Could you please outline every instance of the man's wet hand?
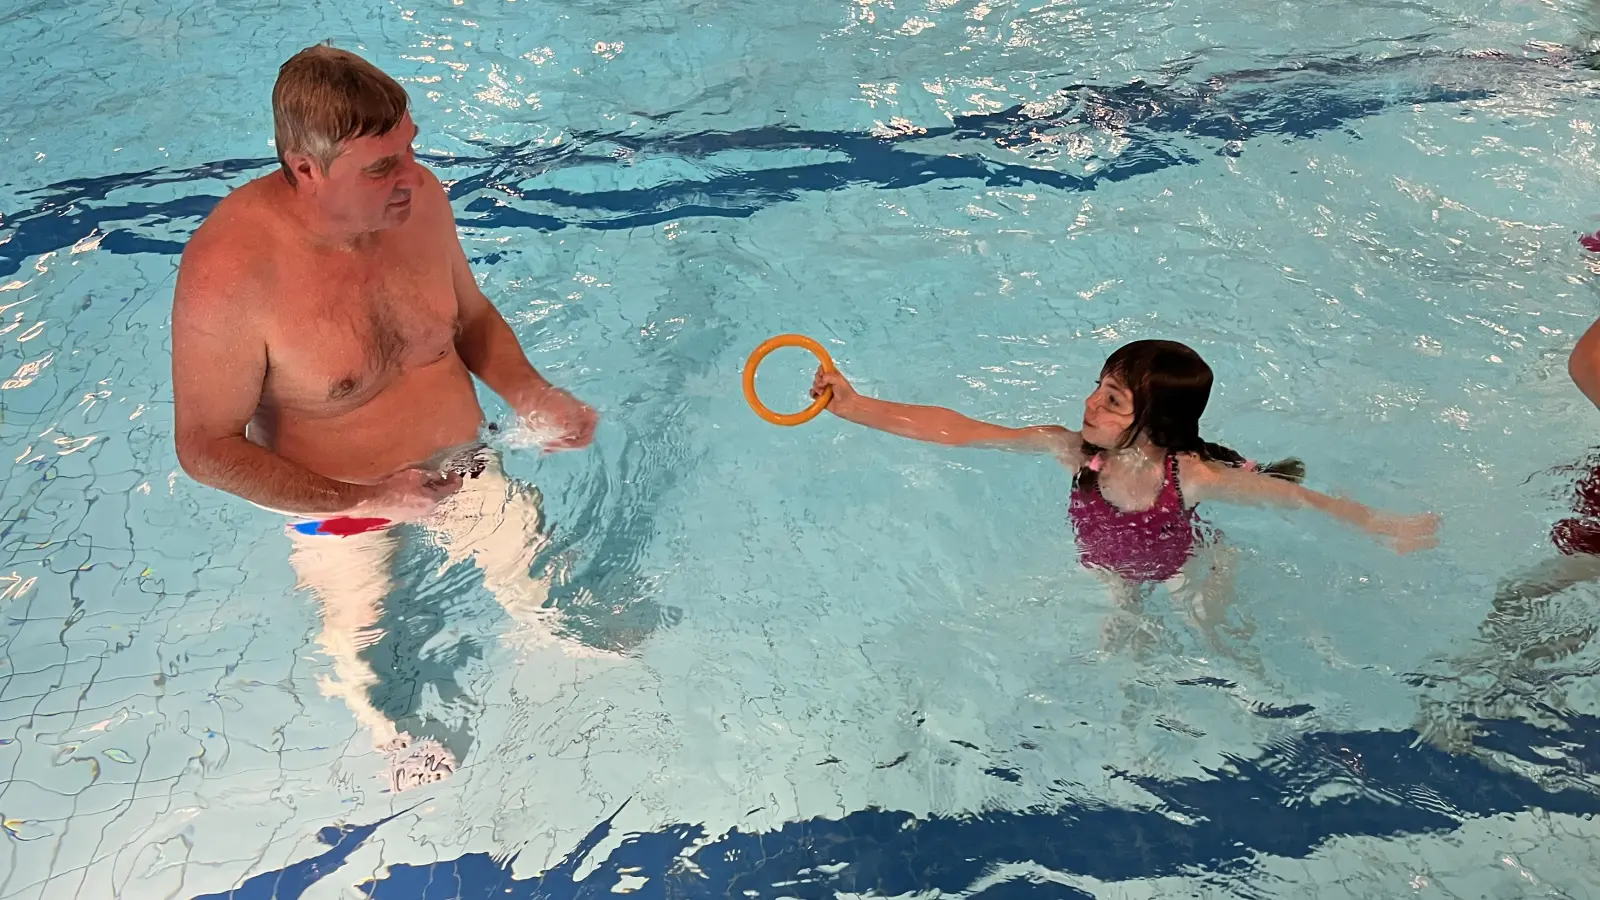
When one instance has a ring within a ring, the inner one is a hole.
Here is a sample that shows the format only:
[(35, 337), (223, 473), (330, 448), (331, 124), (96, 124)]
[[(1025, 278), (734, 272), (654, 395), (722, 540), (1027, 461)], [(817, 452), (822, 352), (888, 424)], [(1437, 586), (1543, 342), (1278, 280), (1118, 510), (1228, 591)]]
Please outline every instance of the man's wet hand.
[(598, 417), (593, 409), (569, 393), (559, 388), (549, 387), (539, 398), (536, 405), (523, 413), (522, 418), (525, 425), (541, 437), (547, 452), (583, 448), (592, 442)]
[(405, 469), (390, 476), (374, 486), (374, 496), (361, 506), (361, 511), (396, 521), (410, 521), (428, 516), (441, 501), (459, 489), (462, 483), (461, 475), (453, 472), (442, 473), (417, 469)]

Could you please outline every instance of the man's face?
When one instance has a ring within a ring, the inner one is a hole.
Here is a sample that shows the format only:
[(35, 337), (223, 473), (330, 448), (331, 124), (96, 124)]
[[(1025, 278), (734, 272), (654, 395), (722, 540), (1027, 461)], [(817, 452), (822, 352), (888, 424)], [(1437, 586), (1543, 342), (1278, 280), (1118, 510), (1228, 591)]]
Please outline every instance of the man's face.
[(420, 182), (420, 171), (412, 150), (412, 143), (419, 132), (408, 112), (395, 127), (385, 134), (352, 139), (342, 144), (338, 155), (324, 174), (313, 161), (293, 162), (297, 177), (302, 184), (309, 182), (320, 210), (343, 228), (360, 233), (382, 230), (403, 224), (411, 214), (412, 194)]

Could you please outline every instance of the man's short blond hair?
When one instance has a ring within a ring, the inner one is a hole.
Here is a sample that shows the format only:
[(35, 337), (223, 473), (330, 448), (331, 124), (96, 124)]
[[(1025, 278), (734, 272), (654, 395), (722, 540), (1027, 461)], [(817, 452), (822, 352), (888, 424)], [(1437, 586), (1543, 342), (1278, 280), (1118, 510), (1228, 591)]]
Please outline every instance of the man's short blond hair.
[(315, 159), (325, 174), (345, 141), (361, 137), (385, 134), (399, 124), (409, 107), (409, 97), (401, 85), (364, 58), (328, 45), (316, 45), (298, 52), (281, 66), (272, 95), (276, 150), (286, 178), (294, 185), (295, 177), (286, 160), (289, 153), (304, 153)]

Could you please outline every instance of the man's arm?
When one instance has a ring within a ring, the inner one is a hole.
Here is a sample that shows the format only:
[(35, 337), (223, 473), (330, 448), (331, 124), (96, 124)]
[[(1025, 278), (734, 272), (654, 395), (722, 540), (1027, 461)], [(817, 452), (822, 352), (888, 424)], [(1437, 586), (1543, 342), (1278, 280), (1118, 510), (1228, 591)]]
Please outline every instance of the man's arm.
[(1569, 359), (1568, 368), (1569, 375), (1577, 387), (1596, 407), (1600, 407), (1600, 320), (1596, 320), (1581, 337)]
[(514, 332), (476, 283), (456, 230), (455, 219), (442, 186), (428, 170), (423, 169), (441, 210), (441, 230), (447, 234), (460, 326), (455, 348), (467, 368), (505, 401), (524, 420), (550, 419), (564, 434), (553, 446), (576, 447), (590, 443), (594, 427), (594, 412), (565, 391), (549, 383), (531, 364)]
[[(318, 514), (345, 511), (374, 496), (376, 488), (336, 481), (317, 475), (246, 439), (244, 430), (259, 404), (267, 363), (266, 345), (249, 307), (236, 292), (247, 279), (221, 276), (228, 262), (211, 242), (198, 234), (186, 250), (177, 281), (172, 318), (172, 370), (174, 390), (176, 452), (182, 469), (199, 482), (272, 509), (301, 514)], [(222, 289), (221, 284), (232, 284), (232, 291)]]
[(504, 400), (520, 415), (527, 415), (539, 409), (553, 387), (532, 365), (511, 328), (479, 288), (457, 243), (452, 272), (459, 306), (460, 330), (456, 342), (457, 351), (468, 369)]

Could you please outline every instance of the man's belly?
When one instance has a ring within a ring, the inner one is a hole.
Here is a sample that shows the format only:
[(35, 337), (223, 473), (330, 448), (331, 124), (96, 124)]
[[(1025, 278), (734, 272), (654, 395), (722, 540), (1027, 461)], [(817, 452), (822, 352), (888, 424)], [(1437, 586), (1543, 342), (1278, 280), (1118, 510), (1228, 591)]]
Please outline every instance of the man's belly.
[(280, 411), (266, 410), (258, 420), (259, 437), (251, 436), (290, 461), (325, 477), (356, 483), (373, 483), (395, 472), (437, 458), (441, 452), (477, 441), (484, 417), (470, 375), (458, 361), (450, 360), (404, 374), (356, 410), (328, 418), (290, 410)]

